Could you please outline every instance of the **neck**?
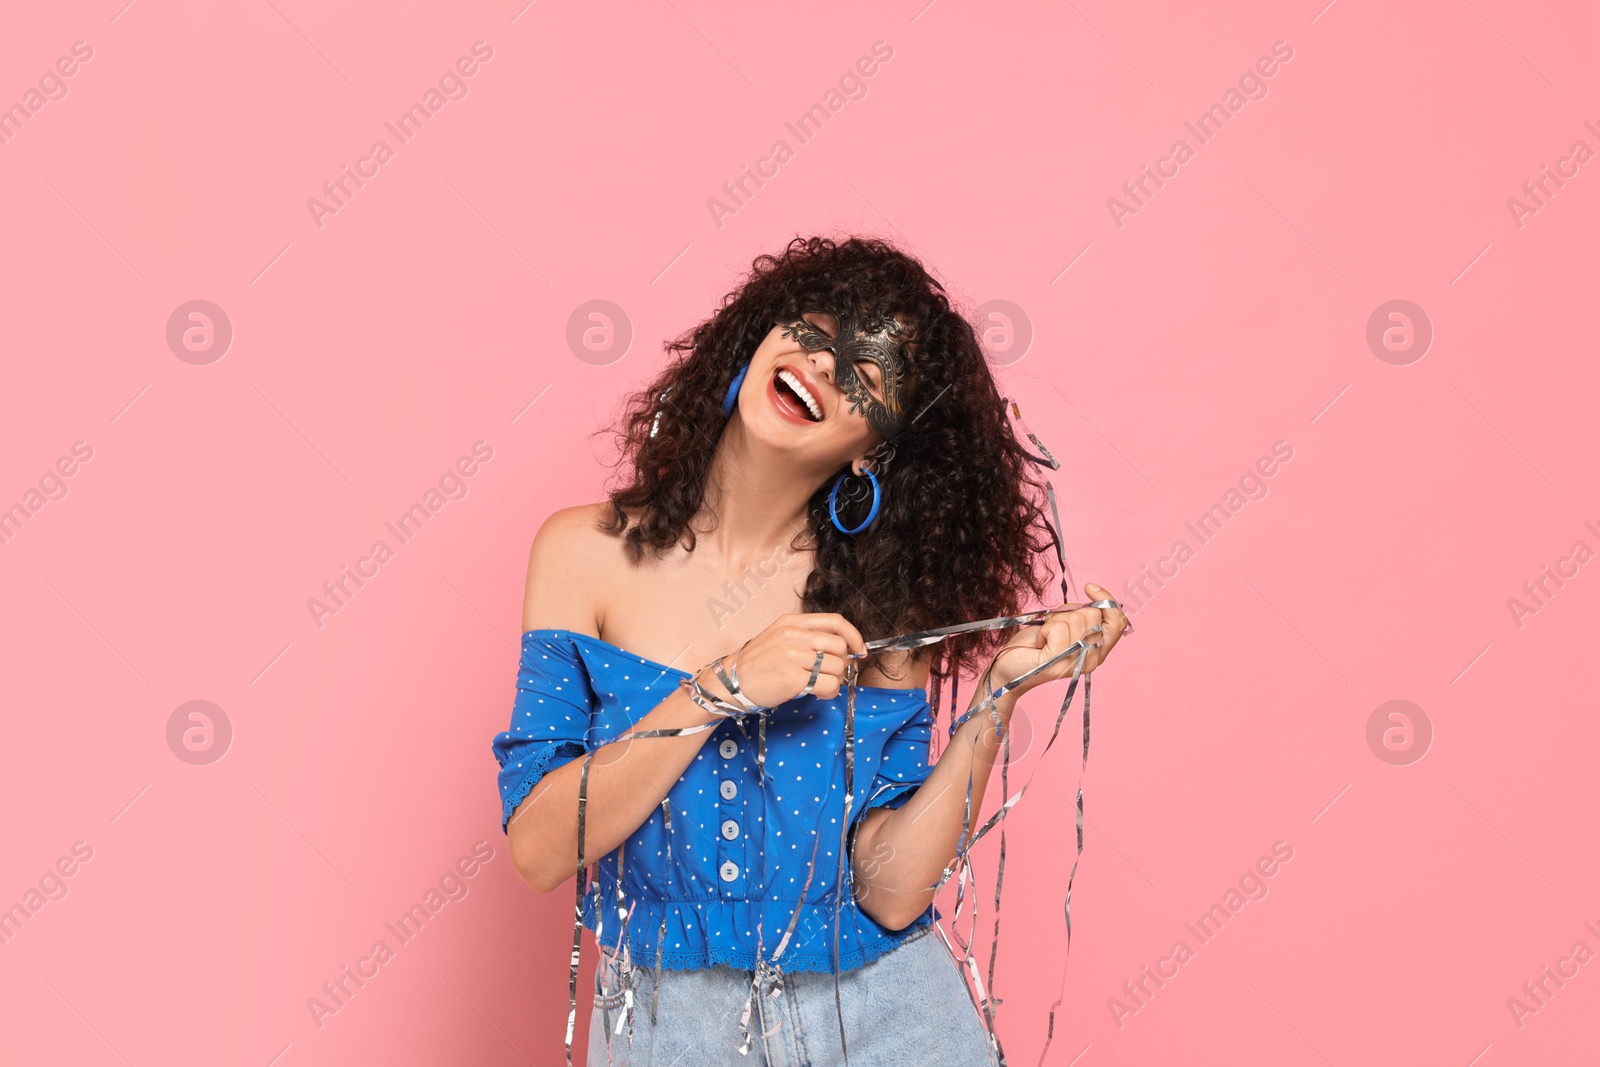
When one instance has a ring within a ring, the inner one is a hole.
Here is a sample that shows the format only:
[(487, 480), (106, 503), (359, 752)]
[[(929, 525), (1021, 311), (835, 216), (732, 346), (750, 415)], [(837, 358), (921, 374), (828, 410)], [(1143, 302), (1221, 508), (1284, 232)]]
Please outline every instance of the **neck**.
[(707, 479), (704, 510), (715, 516), (715, 528), (699, 536), (701, 543), (709, 545), (717, 554), (732, 557), (765, 554), (809, 528), (808, 503), (826, 472), (804, 469), (792, 457), (754, 442), (744, 431), (742, 421), (735, 417), (723, 430)]

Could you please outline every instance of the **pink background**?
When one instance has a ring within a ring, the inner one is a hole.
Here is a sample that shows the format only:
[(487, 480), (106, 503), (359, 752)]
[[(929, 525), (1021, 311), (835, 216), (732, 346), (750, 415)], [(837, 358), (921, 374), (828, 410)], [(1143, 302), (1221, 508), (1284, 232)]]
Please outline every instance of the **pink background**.
[[(998, 988), (1001, 1032), (1014, 1063), (1038, 1062), (1049, 1002), (1064, 994), (1050, 1064), (1566, 1064), (1599, 1056), (1600, 963), (1590, 962), (1520, 1025), (1506, 1002), (1600, 927), (1591, 653), (1600, 577), (1591, 561), (1519, 620), (1507, 603), (1581, 541), (1600, 551), (1592, 315), (1600, 163), (1589, 162), (1521, 225), (1506, 202), (1600, 126), (1593, 6), (1508, 3), (1143, 5), (810, 4), (779, 14), (726, 5), (409, 4), (111, 0), (19, 9), (0, 38), (0, 103), (18, 102), (81, 39), (94, 53), (0, 148), (5, 228), (0, 507), (64, 486), (0, 547), (5, 616), (0, 904), (20, 903), (76, 841), (93, 854), (0, 950), (0, 1061), (135, 1064), (559, 1063), (572, 896), (525, 887), (506, 856), (489, 739), (509, 721), (526, 547), (550, 510), (601, 495), (607, 417), (661, 362), (660, 342), (705, 316), (755, 255), (814, 231), (884, 234), (925, 259), (966, 308), (1009, 300), (1032, 328), (1027, 350), (986, 317), (1000, 378), (1065, 466), (1056, 478), (1074, 575), (1116, 588), (1159, 565), (1169, 574), (1098, 681), (1074, 941), (1062, 990), (1062, 893), (1071, 852), (1072, 724), (1011, 819)], [(307, 1001), (481, 840), (494, 857), (343, 1009), (316, 1025)], [(357, 559), (478, 440), (494, 450), (435, 519), (319, 628), (306, 603)], [(217, 704), (234, 733), (222, 759), (193, 766), (168, 745), (168, 719), (191, 699)], [(494, 54), (407, 145), (384, 130), (481, 39)], [(196, 298), (218, 304), (233, 326), (231, 347), (180, 360), (166, 341), (168, 317)], [(1294, 53), (1209, 144), (1184, 129), (1281, 40)], [(1294, 854), (1208, 945), (1185, 930), (1281, 840)], [(784, 129), (881, 40), (893, 53), (808, 144)], [(1280, 441), (1294, 453), (1207, 544), (1186, 529)], [(1365, 337), (1374, 309), (1398, 298), (1422, 308), (1434, 339), (1381, 360)], [(632, 344), (579, 357), (566, 340), (573, 311), (600, 298), (624, 310)], [(382, 137), (396, 154), (319, 228), (305, 202)], [(1375, 708), (1413, 701), (1433, 733), (1387, 763), (1367, 738)], [(1181, 137), (1195, 154), (1119, 227), (1106, 203)], [(781, 138), (795, 155), (720, 226), (706, 203)], [(1153, 997), (1134, 1003), (1121, 989), (1183, 938), (1195, 953)], [(80, 440), (93, 454), (59, 482), (44, 476)], [(1059, 686), (1027, 701), (1036, 733), (1059, 701)], [(1038, 763), (1038, 743), (1013, 767), (1013, 787)], [(992, 893), (993, 836), (977, 866)]]

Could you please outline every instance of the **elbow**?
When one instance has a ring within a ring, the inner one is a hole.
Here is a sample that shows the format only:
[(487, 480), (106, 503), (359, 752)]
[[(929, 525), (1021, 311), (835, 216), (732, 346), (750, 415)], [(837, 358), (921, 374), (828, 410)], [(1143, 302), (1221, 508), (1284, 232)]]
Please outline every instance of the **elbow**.
[(915, 911), (903, 910), (895, 915), (889, 917), (889, 921), (881, 924), (891, 931), (898, 932), (910, 926), (928, 910), (925, 904), (923, 907)]
[(526, 883), (541, 894), (551, 893), (573, 878), (573, 872), (562, 873), (554, 870), (547, 864), (532, 862), (517, 862), (516, 869)]
[(575, 876), (575, 870), (560, 870), (551, 860), (550, 849), (533, 839), (531, 833), (524, 832), (512, 834), (509, 844), (510, 854), (513, 864), (519, 875), (527, 884), (542, 894), (553, 892)]
[(544, 895), (553, 892), (572, 879), (573, 875), (553, 875), (548, 872), (524, 872), (523, 876), (525, 881), (537, 891)]
[(923, 912), (919, 911), (915, 912), (902, 911), (880, 916), (872, 916), (875, 923), (892, 933), (900, 932), (911, 925)]
[(877, 886), (877, 891), (873, 892), (874, 887), (866, 886), (857, 895), (857, 903), (860, 910), (879, 926), (891, 932), (898, 932), (909, 926), (926, 912), (932, 896), (921, 893), (894, 893)]

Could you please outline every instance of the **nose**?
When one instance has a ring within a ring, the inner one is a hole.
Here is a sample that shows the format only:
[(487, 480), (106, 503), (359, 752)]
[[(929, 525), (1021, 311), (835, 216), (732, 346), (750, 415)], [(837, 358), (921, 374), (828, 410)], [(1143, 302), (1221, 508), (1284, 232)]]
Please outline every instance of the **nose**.
[(814, 351), (805, 349), (804, 353), (816, 375), (826, 381), (828, 385), (835, 386), (835, 354), (830, 348), (822, 348)]

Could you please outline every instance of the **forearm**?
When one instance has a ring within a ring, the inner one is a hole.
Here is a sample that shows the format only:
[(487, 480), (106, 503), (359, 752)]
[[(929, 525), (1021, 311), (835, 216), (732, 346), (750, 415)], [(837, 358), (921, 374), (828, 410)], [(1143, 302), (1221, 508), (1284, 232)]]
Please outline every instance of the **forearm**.
[[(707, 730), (683, 736), (634, 738), (606, 743), (593, 751), (587, 780), (583, 846), (586, 865), (613, 850), (645, 822), (678, 780), (712, 732)], [(576, 873), (578, 866), (577, 814), (579, 788), (584, 759), (573, 759), (545, 775), (516, 809), (506, 827), (513, 862), (528, 883), (545, 892), (555, 889)], [(713, 721), (715, 717), (696, 706), (680, 687), (634, 725), (633, 732), (692, 727)]]
[[(857, 903), (875, 922), (892, 929), (903, 928), (923, 912), (936, 896), (932, 888), (956, 855), (966, 815), (968, 837), (977, 831), (986, 787), (995, 763), (1001, 759), (1003, 742), (988, 711), (970, 716), (958, 729), (926, 780), (899, 809), (876, 809), (865, 816), (852, 858)], [(1017, 696), (1009, 693), (998, 701), (995, 708), (1008, 728)], [(977, 705), (984, 694), (978, 693), (969, 707)], [(970, 812), (967, 816), (969, 779), (970, 783)]]

